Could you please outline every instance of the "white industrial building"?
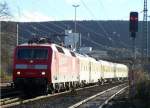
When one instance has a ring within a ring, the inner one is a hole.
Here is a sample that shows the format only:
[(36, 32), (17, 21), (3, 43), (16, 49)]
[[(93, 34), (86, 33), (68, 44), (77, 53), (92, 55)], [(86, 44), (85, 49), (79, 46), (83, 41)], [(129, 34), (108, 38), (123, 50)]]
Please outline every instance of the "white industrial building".
[(81, 46), (81, 35), (78, 33), (73, 33), (72, 30), (65, 30), (65, 36), (66, 34), (64, 41), (65, 46), (72, 49), (73, 50), (75, 50), (80, 47), (78, 46)]

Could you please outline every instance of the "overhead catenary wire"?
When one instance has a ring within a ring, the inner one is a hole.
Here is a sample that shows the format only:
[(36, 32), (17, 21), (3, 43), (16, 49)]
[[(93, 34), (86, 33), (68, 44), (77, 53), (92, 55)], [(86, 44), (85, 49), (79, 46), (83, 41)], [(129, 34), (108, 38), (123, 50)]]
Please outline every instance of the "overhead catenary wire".
[[(52, 23), (52, 22), (47, 22), (51, 24), (52, 24), (60, 29), (66, 30), (62, 27)], [(86, 6), (86, 4), (84, 3), (85, 7), (89, 10), (92, 15), (95, 15), (90, 11), (90, 9)], [(102, 33), (95, 33), (99, 35), (102, 36)], [(106, 34), (106, 31), (101, 27)], [(43, 25), (39, 23), (41, 25), (43, 26)], [(99, 26), (102, 26), (98, 24)], [(49, 28), (45, 26), (44, 27)], [(101, 35), (100, 35), (101, 34)], [(104, 36), (104, 35), (103, 36)]]
[[(37, 27), (38, 24), (43, 27), (51, 31), (52, 32), (58, 33), (57, 32), (57, 31), (47, 26), (46, 26), (40, 22), (36, 23), (36, 25), (34, 25), (35, 22), (32, 23), (27, 25), (29, 26), (34, 30), (36, 31), (34, 32), (30, 30), (29, 31), (29, 27), (28, 29), (24, 27), (23, 30), (27, 31), (29, 34), (34, 35), (32, 34), (39, 35), (35, 33), (38, 33), (40, 31), (46, 33), (46, 34), (50, 34), (50, 32), (48, 31), (42, 30)], [(21, 27), (20, 25), (19, 29), (23, 28)], [(23, 42), (28, 40), (21, 40), (23, 41)], [(21, 37), (23, 39), (24, 39), (22, 36)], [(54, 25), (56, 26), (55, 23)], [(20, 39), (20, 37), (18, 38)]]
[[(47, 22), (50, 24), (55, 24), (53, 25), (59, 28), (57, 29), (61, 29), (64, 30), (64, 27), (63, 27), (51, 22)], [(42, 28), (48, 28), (46, 29), (50, 28), (40, 23), (38, 24), (40, 24), (44, 27)], [(99, 34), (103, 34), (101, 33), (96, 32), (94, 33), (93, 31), (94, 35), (95, 33), (97, 34), (100, 36), (101, 36), (103, 35), (99, 35)], [(90, 12), (92, 15), (93, 16), (94, 15), (90, 9), (87, 7)], [(107, 34), (105, 29), (104, 33), (105, 31), (105, 34), (109, 35), (108, 34), (108, 32)], [(38, 31), (38, 27), (36, 30)], [(103, 31), (104, 29), (105, 28), (102, 29)], [(82, 26), (84, 26), (83, 24)], [(104, 36), (105, 36), (104, 34), (103, 37)], [(83, 1), (84, 0), (82, 0), (82, 1)], [(84, 2), (84, 4), (85, 4), (85, 3)], [(95, 17), (96, 16), (94, 16), (94, 17)], [(86, 28), (87, 28), (87, 27), (86, 26)], [(89, 29), (90, 29), (90, 28), (89, 27)], [(45, 33), (46, 33), (46, 32), (45, 31)]]
[[(39, 23), (35, 23), (38, 24), (47, 29), (51, 31), (56, 33), (56, 30), (55, 30), (44, 25), (38, 22)], [(36, 29), (34, 28), (38, 29), (38, 27), (34, 27), (33, 24), (36, 22), (32, 22), (34, 23), (30, 24), (30, 27), (31, 25), (34, 30)], [(30, 18), (28, 17), (23, 14), (21, 15), (27, 18)], [(41, 31), (46, 32), (44, 31), (39, 29), (39, 31)]]
[[(115, 33), (116, 35), (119, 34), (121, 33), (118, 33), (116, 28), (111, 24), (113, 23), (108, 23), (108, 24), (112, 31), (112, 33), (115, 32), (117, 33)], [(103, 9), (104, 10), (106, 11), (105, 7), (102, 2), (101, 0), (97, 0), (100, 6), (101, 5)], [(130, 46), (123, 41), (118, 41), (125, 47), (129, 47)], [(108, 18), (108, 13), (106, 12), (105, 13), (105, 14)], [(112, 37), (112, 41), (115, 41), (113, 39)], [(118, 36), (119, 40), (121, 39), (119, 38)]]
[[(83, 0), (81, 0), (81, 2), (83, 5), (91, 15), (94, 19), (96, 19), (95, 15), (93, 13), (90, 9), (89, 7), (88, 9), (88, 7)], [(96, 22), (97, 24), (102, 30), (107, 37), (108, 35), (108, 33), (102, 25), (98, 22)]]
[[(83, 0), (82, 1), (82, 2), (85, 7), (90, 13), (91, 15), (95, 17), (91, 10), (89, 9), (83, 1)], [(98, 24), (100, 23), (96, 23), (101, 27), (103, 28), (101, 29), (105, 32), (106, 36), (110, 36), (109, 35), (108, 31), (107, 33), (106, 30), (104, 29), (105, 28), (100, 25)], [(111, 23), (109, 27), (111, 27), (114, 33), (114, 31), (115, 31), (112, 25)], [(102, 6), (104, 7), (103, 4)], [(125, 45), (124, 43), (123, 45)], [(99, 1), (100, 0), (98, 0), (98, 1)], [(112, 39), (112, 38), (111, 37), (111, 39)], [(127, 45), (126, 44), (126, 46), (127, 46)]]
[(94, 30), (90, 28), (79, 23), (76, 24), (83, 28), (97, 35), (101, 37), (105, 37), (105, 35), (97, 32), (93, 31)]
[[(83, 0), (81, 0), (81, 1), (84, 6), (92, 16), (93, 17), (96, 19), (95, 15), (94, 15), (90, 9), (89, 7), (88, 9), (88, 7)], [(101, 24), (97, 21), (98, 22), (96, 22), (101, 29), (102, 29), (105, 34), (104, 35), (108, 37), (109, 37), (109, 34)], [(123, 43), (122, 46), (123, 44), (126, 48), (127, 45)], [(112, 28), (113, 28), (112, 25), (109, 26)], [(111, 29), (113, 30), (115, 29)], [(103, 7), (104, 7), (104, 6), (103, 5)], [(112, 39), (112, 38), (111, 37), (111, 39)], [(113, 41), (114, 41), (114, 40), (113, 39)]]
[[(52, 32), (58, 33), (57, 32), (57, 31), (47, 26), (42, 24), (43, 23), (36, 23), (47, 29), (51, 31)], [(18, 10), (19, 16), (21, 16), (21, 15), (27, 18), (30, 18), (26, 16), (22, 13), (20, 13), (20, 9), (21, 9), (19, 6), (19, 4), (17, 8)], [(60, 29), (65, 29), (60, 26), (52, 23), (53, 22), (48, 21), (47, 23), (49, 23), (55, 26)], [(39, 28), (39, 31), (41, 31), (46, 32), (44, 30), (40, 30)], [(37, 29), (38, 29), (38, 27), (33, 27)], [(31, 24), (31, 26), (32, 26), (32, 25)]]

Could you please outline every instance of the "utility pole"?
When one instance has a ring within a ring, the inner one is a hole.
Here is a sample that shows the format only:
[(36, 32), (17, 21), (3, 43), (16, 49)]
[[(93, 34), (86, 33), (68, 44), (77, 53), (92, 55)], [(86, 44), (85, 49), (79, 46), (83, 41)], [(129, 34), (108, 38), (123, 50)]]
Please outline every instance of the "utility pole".
[(81, 6), (79, 5), (72, 5), (75, 9), (75, 15), (74, 28), (74, 34), (73, 38), (74, 44), (74, 48), (76, 51), (76, 44), (75, 39), (76, 27), (76, 11), (77, 7)]
[(147, 16), (148, 18), (147, 13), (148, 12), (147, 5), (147, 0), (144, 0), (144, 8), (143, 12), (144, 10), (143, 15), (143, 31), (142, 29), (143, 34), (142, 47), (142, 58), (144, 58), (143, 61), (144, 59), (143, 63), (148, 61), (148, 56), (149, 52), (148, 49), (149, 51), (148, 46), (148, 25)]
[(2, 44), (1, 43), (2, 36), (1, 29), (1, 24), (2, 22), (0, 20), (0, 69), (2, 69), (1, 64), (1, 59), (2, 55), (1, 57), (1, 50), (2, 52), (1, 48)]
[(77, 7), (81, 6), (79, 5), (72, 5), (75, 9), (75, 20), (74, 24), (75, 28), (74, 27), (75, 30), (75, 34), (76, 32), (76, 11)]
[(17, 44), (16, 45), (20, 44), (19, 43), (19, 39), (18, 35), (19, 31), (18, 24), (17, 22), (17, 41), (16, 39), (17, 43), (16, 41)]

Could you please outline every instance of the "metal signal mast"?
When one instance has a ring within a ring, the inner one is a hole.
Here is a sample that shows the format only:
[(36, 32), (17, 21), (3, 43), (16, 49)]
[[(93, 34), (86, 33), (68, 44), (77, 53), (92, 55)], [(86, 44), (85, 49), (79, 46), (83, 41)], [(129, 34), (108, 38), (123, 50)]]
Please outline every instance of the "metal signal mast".
[(147, 61), (148, 59), (148, 55), (149, 57), (148, 53), (149, 55), (148, 42), (148, 25), (147, 16), (148, 18), (147, 13), (148, 12), (147, 5), (147, 0), (144, 0), (144, 4), (143, 17), (143, 31), (142, 29), (143, 34), (142, 47), (142, 58), (146, 58), (143, 60)]

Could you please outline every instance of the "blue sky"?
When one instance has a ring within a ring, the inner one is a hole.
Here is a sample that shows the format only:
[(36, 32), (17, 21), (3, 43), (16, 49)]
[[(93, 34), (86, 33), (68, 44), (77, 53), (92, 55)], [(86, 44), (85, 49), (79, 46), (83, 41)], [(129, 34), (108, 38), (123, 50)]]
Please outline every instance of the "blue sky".
[[(66, 20), (74, 20), (74, 9), (72, 5), (74, 4), (78, 4), (80, 5), (77, 9), (77, 20), (128, 20), (130, 11), (136, 11), (141, 12), (139, 15), (141, 21), (143, 17), (142, 9), (143, 11), (143, 1), (145, 0), (0, 0), (0, 2), (2, 2), (6, 1), (8, 4), (12, 14), (14, 17), (10, 20), (21, 21), (47, 21)], [(150, 1), (148, 0), (148, 9), (149, 9), (148, 13), (150, 16)]]

